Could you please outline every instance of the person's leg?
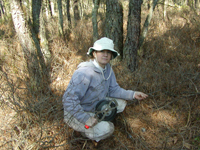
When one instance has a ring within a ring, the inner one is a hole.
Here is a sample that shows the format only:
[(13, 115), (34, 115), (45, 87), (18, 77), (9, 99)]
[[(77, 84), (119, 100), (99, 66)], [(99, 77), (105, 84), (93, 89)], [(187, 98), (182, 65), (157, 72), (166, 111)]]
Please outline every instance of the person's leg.
[(85, 125), (84, 124), (80, 122), (69, 113), (65, 111), (64, 112), (64, 122), (66, 123), (72, 128), (77, 131), (82, 132), (85, 130)]
[(126, 101), (122, 99), (116, 99), (116, 100), (118, 104), (117, 109), (117, 113), (119, 113), (123, 112), (127, 104), (127, 101)]
[(113, 123), (105, 121), (102, 121), (96, 124), (95, 126), (88, 129), (85, 128), (85, 125), (78, 121), (77, 119), (70, 115), (70, 113), (66, 112), (64, 112), (64, 121), (72, 128), (77, 131), (84, 133), (85, 136), (90, 139), (93, 140), (97, 141), (97, 142), (110, 136), (114, 131), (114, 127)]
[(85, 130), (85, 136), (89, 138), (90, 139), (94, 140), (98, 142), (103, 139), (105, 139), (113, 134), (114, 130), (114, 124), (111, 122), (106, 121), (102, 121), (100, 122), (93, 127)]
[(127, 101), (122, 99), (113, 98), (109, 97), (106, 97), (106, 100), (112, 100), (117, 102), (118, 104), (117, 109), (117, 113), (119, 113), (123, 112), (127, 104)]

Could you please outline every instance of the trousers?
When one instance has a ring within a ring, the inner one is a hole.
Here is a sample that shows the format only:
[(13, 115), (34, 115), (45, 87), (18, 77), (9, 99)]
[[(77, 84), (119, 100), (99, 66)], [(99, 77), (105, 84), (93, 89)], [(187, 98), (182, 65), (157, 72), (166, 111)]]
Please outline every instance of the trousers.
[[(82, 133), (83, 135), (92, 140), (96, 140), (94, 141), (99, 142), (101, 140), (105, 139), (113, 134), (114, 130), (114, 124), (112, 122), (108, 121), (101, 121), (99, 122), (94, 126), (87, 129), (85, 128), (85, 124), (84, 124), (80, 122), (75, 118), (68, 112), (64, 111), (64, 122), (66, 123), (72, 128), (77, 131)], [(127, 104), (126, 100), (118, 99), (115, 98), (116, 102), (118, 103), (117, 108), (117, 113), (123, 112)], [(93, 113), (89, 113), (90, 116), (95, 116), (95, 114)], [(107, 100), (112, 100), (112, 98), (107, 98)]]

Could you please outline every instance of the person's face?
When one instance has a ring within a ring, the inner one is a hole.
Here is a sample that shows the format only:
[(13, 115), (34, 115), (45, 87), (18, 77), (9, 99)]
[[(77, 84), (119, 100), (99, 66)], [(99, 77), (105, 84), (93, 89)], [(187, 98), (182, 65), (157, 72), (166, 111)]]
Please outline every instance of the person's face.
[(94, 51), (93, 55), (94, 55), (95, 58), (101, 67), (104, 68), (106, 64), (110, 62), (112, 56), (112, 52), (108, 50), (104, 50), (100, 51)]

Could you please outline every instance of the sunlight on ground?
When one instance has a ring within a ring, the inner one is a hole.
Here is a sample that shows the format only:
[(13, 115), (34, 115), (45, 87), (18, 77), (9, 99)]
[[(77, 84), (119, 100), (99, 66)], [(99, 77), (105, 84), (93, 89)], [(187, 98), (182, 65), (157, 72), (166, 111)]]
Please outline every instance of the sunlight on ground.
[(7, 136), (12, 128), (11, 126), (13, 122), (13, 118), (16, 114), (16, 112), (8, 107), (4, 108), (6, 107), (0, 109), (0, 115), (1, 113), (0, 118), (1, 121), (0, 126), (0, 132), (2, 136), (0, 138), (0, 145), (6, 141), (10, 139), (10, 138), (11, 137)]
[(136, 137), (140, 136), (149, 146), (150, 147), (156, 147), (158, 148), (163, 147), (163, 142), (164, 140), (167, 147), (171, 147), (175, 146), (179, 141), (181, 144), (181, 139), (178, 138), (176, 134), (171, 134), (172, 131), (172, 133), (177, 129), (175, 128), (181, 125), (182, 127), (185, 123), (185, 121), (184, 116), (182, 116), (177, 112), (173, 112), (175, 111), (165, 109), (163, 110), (159, 110), (155, 109), (150, 105), (144, 104), (140, 104), (142, 105), (134, 106), (134, 111), (132, 111), (129, 107), (127, 110), (129, 116), (127, 119), (128, 125), (130, 126), (130, 130), (136, 135)]
[(152, 119), (154, 122), (158, 122), (160, 124), (166, 126), (164, 125), (172, 126), (178, 123), (177, 118), (171, 114), (173, 113), (167, 110), (161, 110), (157, 112), (156, 112), (151, 115)]

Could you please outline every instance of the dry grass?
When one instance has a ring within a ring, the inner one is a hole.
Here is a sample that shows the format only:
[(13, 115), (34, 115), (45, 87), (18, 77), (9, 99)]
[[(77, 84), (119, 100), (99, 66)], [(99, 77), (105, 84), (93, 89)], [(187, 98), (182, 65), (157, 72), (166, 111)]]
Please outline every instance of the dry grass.
[[(23, 56), (20, 45), (11, 31), (14, 29), (6, 24), (0, 25), (1, 37), (0, 76), (1, 122), (1, 127), (0, 148), (3, 149), (109, 149), (164, 149), (200, 149), (200, 101), (199, 97), (200, 81), (200, 69), (198, 66), (200, 53), (199, 16), (194, 15), (193, 11), (186, 9), (178, 10), (172, 9), (168, 11), (168, 21), (163, 22), (162, 17), (162, 10), (159, 6), (155, 11), (144, 46), (139, 52), (138, 60), (139, 64), (138, 70), (132, 73), (128, 70), (124, 61), (120, 62), (115, 62), (113, 66), (118, 82), (122, 88), (142, 91), (148, 94), (149, 98), (143, 101), (137, 103), (129, 102), (125, 111), (117, 116), (115, 122), (115, 131), (112, 137), (105, 140), (100, 141), (97, 148), (91, 141), (77, 135), (63, 121), (63, 112), (61, 98), (66, 88), (77, 65), (82, 61), (87, 60), (86, 52), (92, 44), (92, 25), (90, 21), (84, 20), (68, 35), (68, 39), (65, 41), (59, 38), (56, 29), (56, 21), (52, 21), (48, 24), (49, 46), (52, 53), (50, 79), (51, 92), (45, 93), (32, 93), (27, 78), (27, 73)], [(9, 29), (8, 33), (5, 32)]]

